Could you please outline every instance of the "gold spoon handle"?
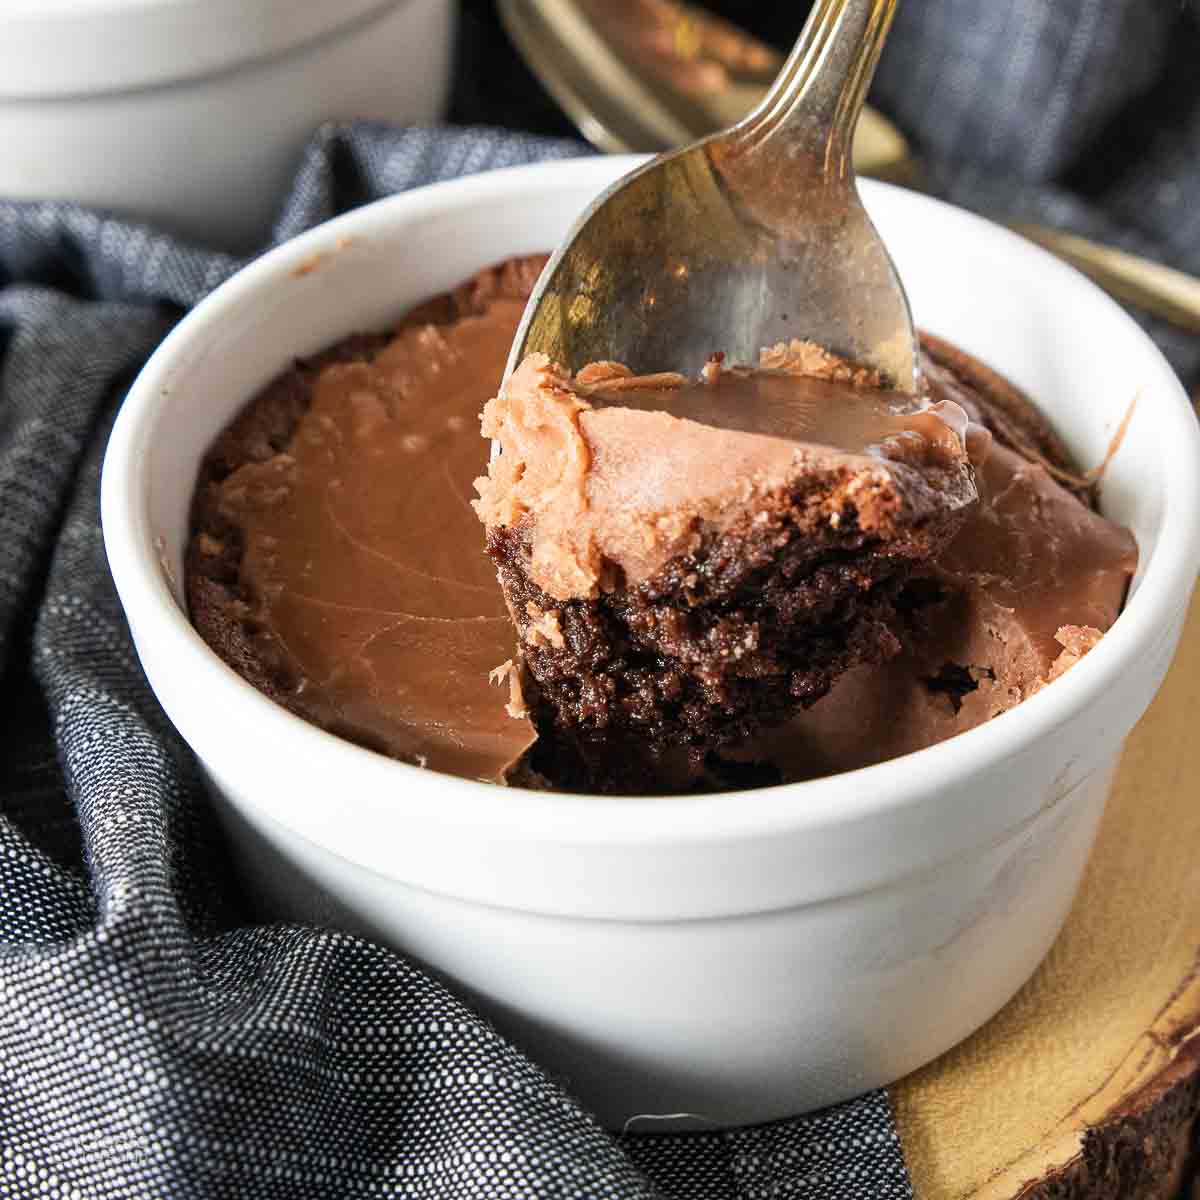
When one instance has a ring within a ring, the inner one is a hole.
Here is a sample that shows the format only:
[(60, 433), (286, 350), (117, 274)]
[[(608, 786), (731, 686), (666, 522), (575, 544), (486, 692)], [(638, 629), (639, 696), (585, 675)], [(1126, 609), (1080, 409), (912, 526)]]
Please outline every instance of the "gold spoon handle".
[(1141, 308), (1193, 334), (1200, 334), (1200, 279), (1164, 265), (1076, 235), (1034, 224), (1015, 224), (1016, 230), (1075, 266), (1120, 300)]
[(818, 0), (778, 78), (762, 102), (734, 131), (744, 149), (759, 148), (767, 142), (785, 142), (788, 152), (824, 156), (826, 173), (845, 178), (850, 176), (852, 137), (899, 0)]

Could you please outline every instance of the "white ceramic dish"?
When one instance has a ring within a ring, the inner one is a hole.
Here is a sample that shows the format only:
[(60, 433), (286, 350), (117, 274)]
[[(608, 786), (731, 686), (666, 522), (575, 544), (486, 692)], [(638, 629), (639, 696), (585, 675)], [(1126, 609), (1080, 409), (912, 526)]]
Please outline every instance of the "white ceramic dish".
[(237, 249), (250, 247), (264, 236), (305, 139), (325, 120), (360, 118), (397, 122), (429, 122), (441, 115), (448, 91), (454, 0), (187, 0), (0, 0), (0, 196), (69, 199), (135, 216), (202, 241)]
[(260, 696), (211, 653), (187, 622), (178, 588), (193, 480), (203, 449), (255, 391), (291, 361), (355, 331), (384, 328), (410, 306), (497, 259), (550, 247), (585, 204), (635, 160), (599, 159), (502, 171), (410, 193), (355, 212), (261, 258), (200, 305), (164, 343), (127, 398), (109, 446), (102, 485), (105, 544), (142, 661), (161, 704), (200, 758), (252, 871), (285, 912), (363, 928), (423, 959), (469, 994), (615, 1127), (641, 1114), (691, 1113), (718, 1124), (757, 1121), (820, 1106), (893, 1080), (944, 1051), (992, 1015), (1026, 979), (1052, 942), (1076, 889), (1124, 738), (1157, 689), (1174, 651), (1200, 557), (1200, 436), (1183, 390), (1152, 343), (1116, 305), (1074, 271), (1009, 232), (928, 198), (866, 183), (864, 197), (896, 258), (920, 322), (1000, 368), (1039, 398), (1082, 461), (1098, 462), (1131, 398), (1140, 395), (1136, 416), (1105, 480), (1104, 507), (1137, 533), (1142, 562), (1128, 607), (1098, 647), (1057, 683), (986, 726), (912, 756), (822, 781), (729, 795), (629, 800), (505, 791), (401, 765), (316, 730)]

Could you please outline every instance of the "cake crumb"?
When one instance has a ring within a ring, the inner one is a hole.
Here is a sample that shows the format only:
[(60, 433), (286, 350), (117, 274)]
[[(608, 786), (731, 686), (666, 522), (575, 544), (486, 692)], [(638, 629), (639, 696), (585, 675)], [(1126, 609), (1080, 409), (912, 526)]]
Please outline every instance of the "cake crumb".
[(1064, 648), (1053, 663), (1042, 686), (1053, 681), (1063, 675), (1097, 645), (1102, 636), (1101, 630), (1091, 626), (1066, 625), (1059, 628), (1055, 635), (1055, 640)]
[(793, 338), (790, 342), (781, 342), (761, 350), (759, 366), (763, 369), (848, 383), (856, 387), (875, 388), (882, 386), (884, 380), (878, 371), (849, 362), (831, 353), (815, 343)]
[[(624, 375), (615, 373), (598, 376), (588, 376), (589, 368), (584, 368), (575, 379), (575, 384), (586, 394), (647, 390), (652, 391), (682, 388), (687, 385), (687, 377), (677, 372), (663, 372), (640, 375)], [(607, 368), (618, 364), (599, 364)]]
[(560, 613), (556, 610), (543, 611), (534, 601), (529, 601), (526, 606), (526, 611), (531, 620), (525, 632), (525, 639), (533, 646), (548, 645), (561, 650), (565, 644), (560, 621)]
[(604, 360), (591, 363), (581, 369), (575, 377), (575, 382), (581, 386), (588, 386), (601, 384), (618, 379), (629, 378), (633, 376), (632, 370), (626, 365), (608, 360)]
[(529, 713), (520, 682), (519, 671), (511, 658), (489, 672), (489, 680), (493, 685), (500, 686), (507, 680), (509, 687), (509, 699), (505, 706), (505, 710), (512, 719), (521, 720), (528, 717)]
[(710, 355), (701, 371), (701, 379), (704, 384), (713, 385), (719, 383), (723, 368), (725, 356), (724, 352), (716, 352)]
[(297, 279), (302, 278), (314, 272), (319, 268), (326, 256), (323, 252), (319, 252), (310, 256), (301, 262), (291, 273), (292, 277)]

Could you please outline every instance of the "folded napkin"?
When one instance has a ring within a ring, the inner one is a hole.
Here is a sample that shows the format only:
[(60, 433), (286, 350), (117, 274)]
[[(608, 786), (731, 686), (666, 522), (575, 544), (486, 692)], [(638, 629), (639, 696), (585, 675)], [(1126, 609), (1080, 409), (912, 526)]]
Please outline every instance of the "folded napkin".
[[(612, 1138), (549, 1077), (440, 985), (396, 954), (339, 932), (251, 924), (191, 754), (162, 715), (142, 676), (107, 569), (98, 521), (98, 475), (108, 432), (126, 386), (177, 317), (241, 264), (152, 231), (57, 203), (0, 204), (0, 809), (0, 1196), (209, 1198), (411, 1197), (432, 1200), (576, 1197), (580, 1200), (910, 1197), (886, 1099), (879, 1093), (816, 1116), (726, 1134)], [(277, 241), (361, 201), (472, 171), (585, 152), (579, 145), (479, 129), (434, 131), (330, 126), (310, 144), (275, 229)]]

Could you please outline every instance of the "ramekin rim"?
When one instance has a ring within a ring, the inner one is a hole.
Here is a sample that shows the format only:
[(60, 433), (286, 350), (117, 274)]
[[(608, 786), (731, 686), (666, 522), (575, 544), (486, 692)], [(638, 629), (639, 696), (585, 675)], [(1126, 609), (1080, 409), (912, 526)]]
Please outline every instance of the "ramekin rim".
[[(1190, 452), (1192, 469), (1176, 466), (1166, 495), (1160, 539), (1137, 590), (1108, 634), (1072, 671), (1007, 713), (934, 746), (864, 768), (812, 780), (742, 791), (643, 797), (616, 797), (507, 788), (499, 798), (494, 784), (432, 772), (385, 757), (316, 728), (265, 697), (222, 662), (191, 625), (161, 579), (143, 488), (136, 485), (139, 437), (180, 349), (193, 343), (225, 306), (289, 264), (303, 262), (317, 248), (374, 220), (452, 194), (465, 203), (474, 191), (487, 191), (535, 176), (575, 175), (586, 169), (605, 179), (615, 178), (614, 167), (639, 161), (639, 156), (596, 157), (508, 167), (391, 196), (334, 219), (264, 254), (206, 297), (167, 337), (131, 387), (107, 447), (102, 482), (104, 542), (123, 607), (135, 613), (144, 637), (163, 638), (192, 682), (224, 692), (231, 707), (253, 724), (265, 723), (273, 744), (284, 754), (291, 745), (333, 778), (353, 773), (365, 793), (394, 793), (405, 783), (437, 777), (436, 796), (405, 795), (406, 816), (451, 824), (501, 826), (511, 835), (570, 836), (570, 841), (711, 841), (847, 823), (912, 804), (1036, 743), (1104, 693), (1142, 651), (1153, 632), (1178, 617), (1190, 594), (1200, 556), (1200, 436), (1185, 393), (1156, 345), (1113, 300), (1100, 296), (1143, 343), (1155, 376), (1153, 392), (1174, 394), (1163, 420), (1178, 410), (1178, 430), (1168, 430), (1166, 462), (1185, 462)], [(1097, 290), (1076, 271), (1018, 235), (954, 205), (875, 181), (866, 188), (902, 194), (904, 203), (941, 206), (959, 220), (974, 222), (990, 236), (1011, 239), (1009, 249)], [(246, 722), (229, 721), (235, 737)]]

